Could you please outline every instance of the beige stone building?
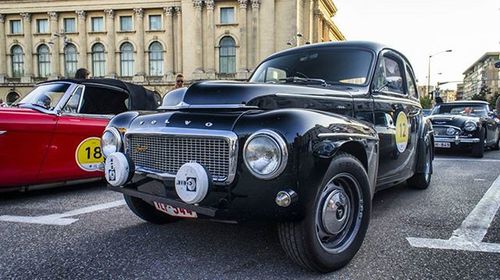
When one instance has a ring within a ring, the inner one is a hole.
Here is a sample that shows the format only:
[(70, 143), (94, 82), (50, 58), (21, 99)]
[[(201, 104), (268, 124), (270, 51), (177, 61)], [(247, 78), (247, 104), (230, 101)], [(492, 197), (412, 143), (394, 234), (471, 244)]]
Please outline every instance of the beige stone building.
[(500, 69), (494, 67), (495, 62), (500, 59), (500, 52), (488, 52), (483, 55), (473, 64), (464, 71), (463, 88), (463, 99), (471, 99), (472, 96), (479, 93), (483, 84), (491, 89), (491, 94), (485, 98), (492, 98), (495, 92), (500, 92)]
[(276, 51), (304, 44), (326, 41), (344, 40), (344, 36), (332, 21), (337, 9), (332, 0), (152, 0), (145, 1), (135, 0), (4, 0), (0, 2), (0, 98), (9, 102), (16, 97), (25, 95), (37, 82), (65, 77), (72, 77), (80, 66), (89, 69), (94, 77), (106, 77), (132, 81), (164, 94), (172, 84), (177, 73), (183, 73), (188, 81), (207, 79), (246, 79), (259, 61)]

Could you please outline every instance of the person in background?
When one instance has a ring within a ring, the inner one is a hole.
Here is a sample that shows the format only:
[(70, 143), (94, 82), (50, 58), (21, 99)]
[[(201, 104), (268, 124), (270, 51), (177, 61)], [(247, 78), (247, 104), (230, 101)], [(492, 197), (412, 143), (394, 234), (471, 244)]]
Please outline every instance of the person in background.
[(177, 74), (175, 84), (173, 88), (172, 87), (172, 91), (173, 89), (177, 89), (183, 87), (184, 87), (184, 77), (181, 73)]
[(75, 75), (75, 79), (89, 79), (90, 75), (90, 73), (87, 69), (83, 68), (79, 68), (76, 72)]

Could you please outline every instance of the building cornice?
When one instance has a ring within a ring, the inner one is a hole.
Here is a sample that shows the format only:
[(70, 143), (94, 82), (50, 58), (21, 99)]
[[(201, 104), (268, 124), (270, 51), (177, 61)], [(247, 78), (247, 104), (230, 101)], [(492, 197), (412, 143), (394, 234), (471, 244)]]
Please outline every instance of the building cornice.
[(500, 52), (486, 52), (486, 53), (482, 55), (479, 59), (465, 70), (462, 74), (464, 75), (468, 75), (470, 73), (468, 72), (473, 72), (475, 66), (479, 64), (482, 64), (487, 58), (492, 57), (500, 58)]

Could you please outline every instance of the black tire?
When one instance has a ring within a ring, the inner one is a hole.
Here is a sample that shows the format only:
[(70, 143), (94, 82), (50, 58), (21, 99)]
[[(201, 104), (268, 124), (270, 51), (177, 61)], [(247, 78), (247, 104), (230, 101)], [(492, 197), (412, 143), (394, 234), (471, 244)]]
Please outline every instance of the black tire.
[(130, 210), (136, 215), (142, 219), (148, 222), (155, 224), (164, 224), (174, 222), (180, 219), (179, 218), (173, 217), (159, 211), (154, 208), (154, 207), (143, 200), (142, 199), (130, 196), (124, 194), (124, 198)]
[(484, 148), (485, 142), (484, 144), (485, 138), (485, 131), (483, 127), (480, 132), (479, 142), (472, 145), (472, 154), (474, 157), (481, 158), (484, 156)]
[(424, 168), (423, 172), (419, 172), (414, 174), (412, 177), (407, 180), (408, 185), (414, 188), (419, 189), (427, 189), (430, 184), (432, 175), (433, 167), (432, 162), (433, 158), (432, 149), (430, 145), (427, 145), (426, 150), (425, 148), (426, 153), (425, 158)]
[(500, 130), (497, 134), (497, 139), (496, 143), (492, 146), (492, 150), (500, 150)]
[[(343, 267), (352, 259), (359, 249), (364, 239), (369, 223), (371, 208), (370, 184), (367, 173), (359, 160), (349, 154), (339, 152), (333, 159), (314, 197), (314, 201), (306, 202), (306, 212), (303, 220), (291, 222), (283, 222), (278, 225), (278, 230), (280, 242), (287, 255), (298, 264), (307, 269), (318, 272), (326, 273)], [(325, 221), (325, 217), (330, 218)]]

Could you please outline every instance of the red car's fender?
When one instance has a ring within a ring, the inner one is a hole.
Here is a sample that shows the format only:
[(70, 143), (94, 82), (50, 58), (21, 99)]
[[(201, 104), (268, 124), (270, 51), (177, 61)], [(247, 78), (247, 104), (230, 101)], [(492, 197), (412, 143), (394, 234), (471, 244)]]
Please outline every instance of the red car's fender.
[(0, 108), (0, 129), (1, 133), (0, 138), (0, 186), (10, 186), (27, 184), (31, 182), (35, 182), (42, 163), (45, 157), (57, 119), (57, 115), (44, 114), (31, 109), (11, 108)]

